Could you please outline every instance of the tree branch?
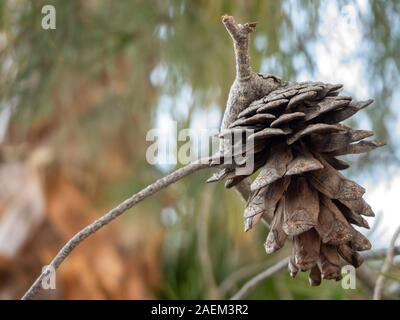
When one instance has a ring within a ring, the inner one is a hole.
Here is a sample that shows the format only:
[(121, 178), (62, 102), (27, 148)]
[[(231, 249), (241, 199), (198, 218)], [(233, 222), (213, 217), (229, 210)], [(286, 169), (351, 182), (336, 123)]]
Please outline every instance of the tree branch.
[[(381, 249), (373, 250), (363, 253), (363, 257), (366, 259), (371, 260), (377, 260), (385, 258), (388, 252), (388, 250), (387, 248), (383, 248)], [(394, 252), (393, 250), (395, 256), (400, 255), (400, 245), (393, 247)]]
[(381, 300), (384, 286), (385, 274), (390, 271), (391, 265), (392, 265), (395, 254), (395, 244), (397, 240), (397, 239), (400, 235), (400, 225), (395, 232), (391, 240), (387, 253), (386, 258), (382, 267), (380, 273), (376, 282), (373, 297), (374, 300)]
[[(210, 158), (203, 158), (189, 164), (184, 167), (180, 168), (164, 177), (156, 181), (124, 201), (101, 217), (74, 235), (61, 249), (50, 263), (49, 266), (56, 270), (61, 264), (81, 242), (118, 217), (139, 202), (161, 190), (196, 171), (210, 167)], [(22, 300), (32, 299), (42, 288), (42, 281), (50, 272), (49, 268), (41, 273), (26, 293), (23, 295)]]
[(222, 294), (226, 294), (232, 291), (238, 286), (238, 283), (245, 279), (250, 277), (271, 266), (271, 261), (265, 261), (245, 266), (241, 268), (234, 271), (223, 280), (220, 285), (219, 288)]
[(254, 31), (256, 27), (256, 23), (237, 24), (232, 16), (225, 15), (221, 17), (224, 25), (231, 37), (233, 41), (235, 53), (236, 61), (236, 76), (239, 81), (248, 81), (251, 75), (251, 71), (249, 51), (249, 34)]
[(250, 279), (235, 295), (231, 297), (231, 300), (239, 300), (244, 298), (262, 282), (276, 273), (280, 271), (286, 267), (289, 261), (289, 257), (287, 257), (277, 263), (259, 274)]
[[(246, 298), (256, 287), (268, 278), (272, 276), (278, 272), (284, 269), (287, 265), (290, 257), (286, 257), (272, 266), (251, 278), (249, 281), (247, 281), (237, 293), (231, 297), (231, 300), (238, 300)], [(373, 280), (373, 275), (370, 270), (364, 265), (357, 269), (357, 277), (369, 288), (373, 288), (374, 281)], [(388, 249), (382, 249), (368, 252), (363, 254), (363, 257), (367, 259), (377, 259), (384, 256), (384, 252), (388, 254), (392, 249), (393, 256), (400, 255), (400, 246), (397, 247), (393, 246), (393, 248), (389, 247)]]

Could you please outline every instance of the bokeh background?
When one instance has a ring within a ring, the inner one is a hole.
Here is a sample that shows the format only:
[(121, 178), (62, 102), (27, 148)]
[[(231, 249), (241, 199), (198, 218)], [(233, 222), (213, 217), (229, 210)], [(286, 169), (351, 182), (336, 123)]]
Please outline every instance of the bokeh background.
[[(369, 221), (372, 227), (369, 232), (374, 248), (386, 248), (400, 220), (398, 197), (400, 193), (400, 90), (400, 1), (347, 0), (229, 1), (66, 0), (48, 1), (0, 0), (0, 299), (14, 299), (20, 296), (63, 244), (77, 231), (133, 193), (180, 165), (151, 165), (146, 160), (146, 134), (150, 128), (160, 127), (168, 135), (168, 121), (177, 121), (179, 128), (218, 129), (235, 69), (231, 41), (220, 21), (221, 14), (233, 14), (237, 21), (258, 21), (258, 27), (251, 40), (251, 62), (254, 69), (264, 73), (272, 73), (289, 80), (310, 80), (344, 84), (346, 93), (359, 100), (375, 98), (374, 105), (356, 115), (353, 122), (356, 127), (375, 130), (379, 139), (386, 140), (387, 146), (367, 155), (348, 158), (354, 166), (346, 174), (367, 187), (367, 200), (378, 215)], [(186, 299), (229, 298), (252, 276), (288, 255), (289, 246), (268, 257), (262, 248), (268, 228), (260, 224), (250, 232), (244, 233), (242, 220), (243, 202), (234, 191), (224, 189), (223, 185), (205, 185), (205, 179), (212, 173), (206, 170), (192, 175), (141, 203), (79, 246), (57, 272), (57, 290), (42, 292), (40, 298), (85, 299)], [(284, 269), (260, 285), (248, 298), (262, 299), (371, 299), (371, 286), (358, 281), (356, 290), (343, 290), (340, 283), (329, 281), (316, 288), (309, 287), (306, 275), (301, 274), (293, 281)], [(56, 30), (43, 30), (41, 9), (47, 3), (56, 7)], [(398, 297), (400, 270), (398, 266), (386, 275), (390, 293)], [(382, 259), (367, 262), (373, 276), (378, 274)]]

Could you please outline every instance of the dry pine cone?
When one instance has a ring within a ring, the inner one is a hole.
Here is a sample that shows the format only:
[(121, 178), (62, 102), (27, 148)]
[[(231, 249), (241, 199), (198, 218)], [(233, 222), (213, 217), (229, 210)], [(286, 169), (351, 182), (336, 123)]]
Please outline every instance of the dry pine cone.
[[(373, 211), (363, 198), (364, 188), (352, 181), (345, 178), (338, 170), (348, 169), (349, 165), (335, 156), (367, 152), (384, 144), (376, 141), (368, 141), (362, 140), (374, 134), (370, 131), (356, 130), (340, 123), (372, 103), (372, 99), (365, 102), (352, 102), (352, 98), (339, 95), (342, 85), (307, 82), (289, 84), (250, 104), (229, 127), (219, 134), (225, 145), (233, 145), (233, 134), (240, 134), (243, 140), (239, 143), (246, 153), (240, 153), (248, 157), (254, 157), (254, 168), (253, 173), (260, 169), (257, 176), (251, 185), (251, 191), (244, 214), (246, 232), (263, 217), (270, 222), (270, 230), (265, 243), (266, 252), (270, 254), (282, 248), (287, 238), (292, 238), (292, 254), (289, 264), (290, 275), (294, 277), (298, 271), (309, 271), (310, 285), (320, 285), (321, 278), (339, 280), (341, 276), (341, 267), (345, 261), (355, 267), (360, 267), (364, 258), (357, 252), (370, 249), (371, 245), (367, 238), (352, 226), (369, 227), (363, 216), (374, 216)], [(211, 177), (208, 182), (226, 179), (226, 187), (232, 187), (248, 176), (238, 174), (235, 169), (244, 165), (233, 160), (233, 165), (222, 169)], [(254, 139), (251, 148), (246, 147), (246, 142)], [(228, 159), (221, 154), (220, 161)], [(249, 136), (244, 134), (254, 132)]]

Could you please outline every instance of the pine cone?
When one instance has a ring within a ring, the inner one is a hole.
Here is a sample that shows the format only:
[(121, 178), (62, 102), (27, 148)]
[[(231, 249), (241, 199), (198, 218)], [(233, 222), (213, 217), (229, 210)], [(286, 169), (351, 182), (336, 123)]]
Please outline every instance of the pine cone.
[[(294, 277), (299, 270), (304, 271), (310, 270), (309, 279), (311, 285), (320, 285), (321, 278), (339, 280), (341, 276), (341, 267), (343, 260), (358, 268), (364, 261), (357, 251), (369, 250), (371, 245), (367, 238), (355, 229), (352, 225), (369, 228), (368, 224), (362, 216), (374, 216), (373, 211), (363, 198), (365, 189), (342, 175), (339, 170), (347, 169), (350, 165), (335, 156), (367, 152), (383, 145), (381, 142), (362, 140), (373, 135), (372, 131), (356, 130), (340, 123), (372, 103), (372, 100), (361, 102), (352, 102), (352, 97), (340, 96), (341, 85), (308, 82), (290, 84), (272, 92), (261, 99), (252, 102), (227, 129), (223, 130), (219, 135), (228, 150), (222, 151), (218, 159), (224, 163), (224, 168), (212, 176), (207, 182), (227, 179), (226, 186), (230, 188), (260, 169), (259, 173), (251, 185), (251, 191), (244, 214), (246, 232), (263, 217), (270, 222), (270, 230), (265, 243), (266, 252), (270, 254), (282, 248), (288, 237), (293, 239), (292, 256), (289, 263), (290, 274)], [(254, 157), (254, 171), (244, 175), (236, 170), (244, 165), (248, 157)], [(244, 161), (238, 161), (233, 157), (238, 154), (246, 156)], [(234, 139), (234, 134), (242, 136), (238, 144)], [(227, 159), (231, 159), (232, 166), (226, 166)], [(228, 151), (232, 153), (230, 158), (226, 156)]]

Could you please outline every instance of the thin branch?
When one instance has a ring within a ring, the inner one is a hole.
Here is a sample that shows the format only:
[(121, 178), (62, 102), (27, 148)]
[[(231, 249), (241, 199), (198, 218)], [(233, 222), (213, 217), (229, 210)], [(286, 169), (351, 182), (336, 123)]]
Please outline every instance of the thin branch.
[(246, 297), (262, 282), (266, 279), (270, 277), (280, 271), (286, 267), (289, 261), (289, 257), (287, 257), (259, 274), (250, 279), (235, 295), (231, 297), (231, 300), (238, 300), (242, 299)]
[[(290, 257), (287, 257), (282, 260), (258, 274), (253, 277), (243, 285), (241, 289), (230, 299), (233, 300), (238, 300), (243, 299), (249, 295), (256, 287), (268, 278), (272, 276), (278, 272), (284, 269), (287, 265)], [(400, 246), (394, 247), (392, 248), (375, 250), (368, 252), (362, 254), (365, 259), (378, 259), (384, 257), (386, 252), (389, 254), (390, 249), (393, 253), (393, 256), (400, 255)], [(375, 283), (373, 280), (373, 274), (368, 267), (364, 265), (357, 269), (357, 277), (369, 288), (374, 287), (370, 283)], [(232, 286), (231, 282), (229, 285)]]
[[(387, 248), (383, 248), (381, 249), (371, 250), (371, 251), (363, 253), (363, 257), (369, 260), (377, 260), (385, 258), (387, 256), (388, 250)], [(396, 246), (395, 246), (393, 250), (395, 256), (400, 255), (400, 245)]]
[[(48, 266), (56, 270), (62, 263), (81, 242), (118, 217), (139, 202), (161, 190), (187, 176), (199, 170), (210, 167), (210, 158), (203, 158), (189, 164), (179, 169), (156, 181), (124, 201), (101, 217), (77, 233), (64, 245)], [(49, 268), (42, 272), (29, 289), (23, 296), (22, 300), (32, 299), (42, 288), (42, 282), (51, 271)]]
[(393, 262), (395, 254), (395, 244), (397, 240), (397, 239), (400, 235), (400, 225), (395, 232), (391, 240), (387, 253), (386, 258), (382, 267), (375, 286), (373, 298), (375, 300), (381, 300), (384, 286), (385, 274), (389, 272)]
[(224, 15), (222, 18), (222, 22), (230, 35), (233, 41), (235, 51), (236, 63), (236, 76), (239, 81), (247, 81), (251, 76), (251, 71), (249, 49), (249, 34), (254, 31), (256, 27), (256, 23), (237, 24), (232, 16)]
[(254, 263), (256, 264), (247, 265), (241, 268), (234, 271), (224, 279), (221, 283), (219, 287), (220, 291), (224, 294), (231, 292), (235, 288), (237, 287), (238, 283), (244, 279), (248, 278), (257, 273), (267, 268), (271, 265), (271, 261), (263, 261), (265, 262)]

